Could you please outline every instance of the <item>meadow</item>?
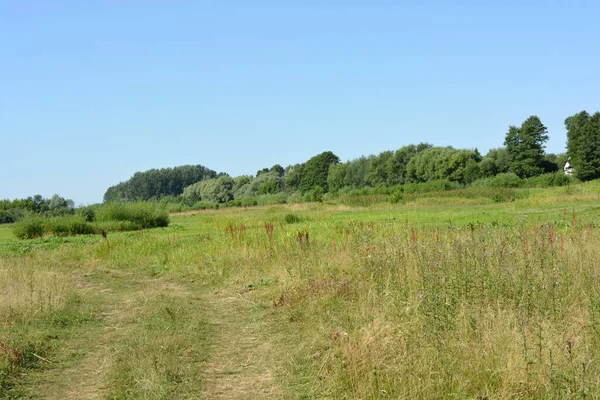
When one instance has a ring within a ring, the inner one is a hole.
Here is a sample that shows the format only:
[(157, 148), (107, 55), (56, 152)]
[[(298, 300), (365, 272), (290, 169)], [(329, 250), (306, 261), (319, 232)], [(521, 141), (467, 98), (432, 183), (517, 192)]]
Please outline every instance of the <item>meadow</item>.
[(392, 194), (342, 197), (325, 202), (195, 211), (171, 215), (169, 227), (109, 233), (105, 241), (99, 234), (16, 240), (9, 225), (0, 225), (0, 398), (98, 399), (253, 398), (292, 399), (527, 399), (600, 398), (600, 181), (545, 189), (515, 189), (496, 197), (472, 189), (409, 195), (394, 200)]

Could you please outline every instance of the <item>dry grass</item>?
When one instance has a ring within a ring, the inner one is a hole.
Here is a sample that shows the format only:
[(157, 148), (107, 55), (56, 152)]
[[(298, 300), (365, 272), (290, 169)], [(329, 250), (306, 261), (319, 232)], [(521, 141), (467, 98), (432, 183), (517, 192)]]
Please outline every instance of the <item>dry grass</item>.
[[(54, 362), (50, 365), (39, 360), (6, 371), (12, 378), (4, 381), (4, 393), (19, 387), (54, 398), (101, 397), (124, 398), (267, 398), (429, 399), (598, 398), (600, 381), (600, 232), (594, 194), (578, 190), (572, 196), (583, 196), (586, 205), (573, 210), (568, 200), (521, 200), (502, 205), (419, 208), (415, 205), (352, 209), (319, 204), (211, 211), (173, 218), (182, 225), (164, 230), (109, 235), (110, 249), (103, 241), (64, 244), (53, 249), (0, 257), (0, 311), (13, 317), (0, 319), (0, 332), (12, 348), (33, 345), (31, 351)], [(287, 225), (283, 217), (293, 209), (301, 221)], [(48, 343), (39, 338), (58, 337)], [(69, 381), (91, 390), (77, 389)], [(24, 370), (29, 378), (18, 378)]]
[(41, 265), (33, 264), (30, 259), (26, 258), (6, 260), (0, 257), (0, 323), (14, 323), (16, 318), (21, 320), (32, 318), (37, 314), (61, 309), (65, 304), (74, 291), (74, 281), (61, 274), (48, 265)]

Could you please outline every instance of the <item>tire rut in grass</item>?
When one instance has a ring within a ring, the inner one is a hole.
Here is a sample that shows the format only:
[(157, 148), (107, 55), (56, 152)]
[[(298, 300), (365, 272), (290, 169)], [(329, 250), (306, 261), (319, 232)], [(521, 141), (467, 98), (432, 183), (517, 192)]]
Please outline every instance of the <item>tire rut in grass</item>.
[(110, 387), (107, 381), (107, 376), (115, 360), (116, 349), (114, 345), (127, 336), (127, 329), (132, 325), (127, 316), (133, 311), (131, 300), (125, 298), (122, 292), (116, 293), (111, 289), (86, 286), (85, 292), (95, 292), (90, 302), (95, 305), (100, 320), (73, 328), (46, 369), (33, 373), (26, 383), (32, 390), (33, 396), (48, 399), (96, 399), (105, 398)]
[(87, 295), (87, 301), (94, 305), (99, 316), (95, 322), (75, 327), (62, 341), (51, 363), (42, 370), (31, 373), (24, 383), (33, 398), (60, 399), (138, 398), (145, 399), (199, 398), (202, 387), (202, 369), (207, 357), (208, 329), (204, 329), (202, 298), (187, 287), (171, 281), (125, 275), (106, 283), (89, 285), (83, 290)]
[(277, 382), (278, 362), (276, 358), (276, 350), (269, 339), (271, 330), (265, 308), (230, 290), (225, 290), (209, 294), (206, 299), (206, 304), (213, 338), (210, 352), (211, 356), (204, 374), (205, 388), (203, 398), (212, 399), (283, 399), (282, 391)]

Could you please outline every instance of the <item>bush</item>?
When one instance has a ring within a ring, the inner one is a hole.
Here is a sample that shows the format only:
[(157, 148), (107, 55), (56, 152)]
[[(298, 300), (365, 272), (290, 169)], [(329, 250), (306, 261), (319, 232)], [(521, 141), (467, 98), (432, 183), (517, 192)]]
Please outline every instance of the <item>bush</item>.
[(286, 204), (287, 202), (287, 195), (284, 193), (279, 193), (275, 194), (267, 194), (256, 197), (257, 203), (259, 205), (265, 205)]
[(130, 221), (106, 221), (95, 224), (96, 232), (104, 231), (107, 232), (118, 232), (135, 231), (141, 229), (140, 225), (138, 225)]
[(254, 206), (258, 205), (258, 203), (256, 199), (251, 199), (245, 198), (247, 199), (242, 199), (241, 204), (243, 207)]
[(573, 182), (573, 178), (570, 177), (561, 172), (555, 172), (532, 177), (526, 180), (525, 185), (528, 187), (544, 187), (565, 186), (572, 182)]
[(44, 234), (44, 222), (45, 218), (38, 215), (30, 214), (16, 223), (13, 228), (13, 232), (18, 238), (23, 239), (30, 239), (38, 237), (42, 237)]
[(306, 193), (305, 197), (305, 201), (312, 202), (322, 202), (323, 200), (324, 191), (322, 187), (320, 186), (315, 186), (310, 192)]
[(169, 218), (168, 214), (163, 208), (156, 204), (143, 202), (129, 203), (121, 203), (113, 202), (100, 206), (96, 213), (98, 222), (115, 221), (128, 221), (142, 228), (166, 227), (169, 223)]
[(0, 224), (17, 222), (16, 221), (17, 219), (12, 211), (13, 210), (0, 210)]
[(190, 207), (194, 210), (217, 209), (217, 204), (213, 202), (203, 201), (199, 201), (195, 203)]
[(461, 185), (455, 182), (453, 182), (443, 179), (445, 180), (433, 180), (425, 182), (419, 183), (406, 183), (403, 188), (404, 188), (404, 193), (422, 193), (442, 191), (447, 191), (455, 189), (460, 189)]
[(405, 202), (404, 201), (404, 190), (401, 188), (397, 190), (391, 195), (391, 197), (390, 201), (396, 204)]
[(286, 214), (284, 218), (285, 222), (289, 224), (292, 224), (300, 222), (300, 218), (296, 215), (294, 214)]
[(475, 180), (471, 185), (473, 187), (486, 188), (484, 187), (497, 188), (514, 188), (523, 186), (524, 181), (515, 174), (513, 173), (502, 173), (490, 178)]
[(232, 200), (228, 202), (223, 204), (224, 207), (241, 207), (242, 205), (242, 201), (240, 200)]
[(91, 234), (95, 233), (95, 228), (82, 217), (78, 216), (63, 216), (61, 217), (46, 218), (44, 222), (44, 233), (50, 233), (55, 236), (69, 236), (83, 234)]
[(76, 215), (80, 216), (81, 217), (87, 222), (94, 222), (96, 218), (96, 214), (93, 208), (89, 206), (85, 207), (81, 207), (76, 210)]

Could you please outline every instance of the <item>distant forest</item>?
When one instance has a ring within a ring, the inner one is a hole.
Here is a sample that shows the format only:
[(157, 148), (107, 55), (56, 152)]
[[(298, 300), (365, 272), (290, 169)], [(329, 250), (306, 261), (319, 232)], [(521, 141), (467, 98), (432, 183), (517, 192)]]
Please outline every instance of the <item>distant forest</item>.
[[(234, 206), (309, 201), (321, 201), (329, 197), (357, 193), (371, 193), (390, 194), (398, 200), (403, 193), (448, 190), (467, 186), (482, 187), (554, 186), (565, 185), (575, 179), (585, 181), (600, 178), (600, 111), (592, 115), (583, 111), (566, 119), (567, 139), (566, 153), (550, 154), (544, 151), (548, 136), (547, 129), (538, 116), (531, 116), (519, 126), (510, 126), (505, 137), (504, 146), (491, 150), (482, 156), (477, 149), (460, 149), (434, 146), (427, 143), (408, 145), (396, 150), (342, 162), (339, 157), (330, 151), (323, 152), (302, 163), (283, 167), (278, 164), (258, 170), (256, 174), (233, 177), (223, 172), (219, 173), (201, 165), (191, 165), (137, 172), (128, 180), (111, 187), (105, 192), (104, 202), (160, 201), (172, 210), (211, 208), (221, 205)], [(75, 213), (74, 202), (56, 195), (49, 199), (37, 195), (24, 199), (0, 200), (0, 223), (15, 222), (28, 213), (43, 214), (49, 216)], [(563, 167), (568, 160), (573, 169), (573, 178), (564, 174)]]
[(329, 151), (316, 155), (305, 162), (285, 167), (278, 165), (263, 168), (254, 174), (232, 177), (225, 173), (218, 173), (202, 166), (185, 166), (138, 172), (130, 179), (108, 189), (104, 197), (104, 202), (117, 201), (158, 200), (168, 197), (170, 201), (177, 201), (190, 205), (198, 202), (217, 203), (226, 203), (268, 195), (280, 195), (297, 200), (318, 200), (326, 193), (342, 193), (353, 190), (366, 188), (391, 187), (432, 182), (441, 189), (489, 182), (495, 178), (506, 186), (518, 186), (520, 181), (545, 175), (545, 185), (559, 185), (569, 182), (561, 170), (569, 158), (574, 170), (574, 177), (580, 180), (600, 179), (600, 112), (591, 115), (584, 111), (566, 119), (565, 123), (568, 133), (567, 152), (559, 155), (546, 153), (544, 149), (548, 138), (547, 129), (538, 116), (531, 116), (519, 126), (510, 126), (505, 138), (504, 146), (491, 150), (482, 156), (477, 149), (458, 149), (451, 147), (438, 147), (425, 143), (405, 146), (397, 150), (341, 162), (338, 156)]

